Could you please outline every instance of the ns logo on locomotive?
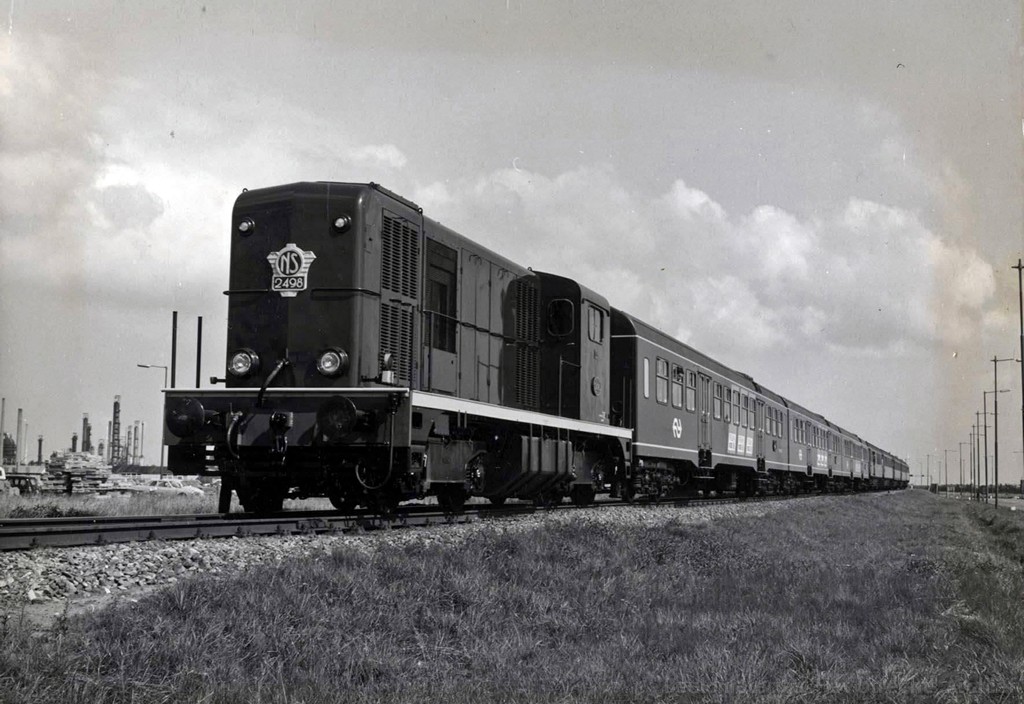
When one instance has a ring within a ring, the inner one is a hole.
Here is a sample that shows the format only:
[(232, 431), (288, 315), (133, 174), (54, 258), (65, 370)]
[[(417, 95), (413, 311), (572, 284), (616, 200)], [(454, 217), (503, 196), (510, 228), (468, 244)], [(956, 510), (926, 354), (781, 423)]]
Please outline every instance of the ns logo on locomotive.
[(907, 463), (609, 304), (601, 294), (560, 275), (532, 271), (427, 218), (419, 206), (376, 184), (296, 183), (241, 193), (232, 215), (226, 368), (224, 388), (165, 391), (164, 439), (172, 472), (222, 477), (220, 511), (228, 511), (233, 490), (248, 512), (279, 511), (285, 498), (325, 496), (340, 510), (362, 505), (388, 511), (402, 501), (433, 495), (444, 508), (455, 511), (472, 495), (500, 504), (510, 497), (552, 503), (567, 497), (584, 506), (600, 493), (627, 499), (678, 492), (741, 492), (897, 488), (909, 481)]

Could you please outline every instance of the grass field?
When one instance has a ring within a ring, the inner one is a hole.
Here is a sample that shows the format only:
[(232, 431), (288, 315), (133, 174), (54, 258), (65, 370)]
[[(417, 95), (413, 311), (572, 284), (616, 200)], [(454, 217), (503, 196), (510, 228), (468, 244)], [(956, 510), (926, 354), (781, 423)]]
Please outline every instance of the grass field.
[(521, 701), (1008, 702), (1024, 700), (1024, 523), (1018, 514), (908, 491), (897, 494), (811, 499), (762, 519), (738, 518), (658, 530), (570, 525), (519, 535), (484, 534), (461, 545), (407, 547), (366, 556), (346, 551), (277, 568), (260, 568), (227, 580), (193, 579), (117, 608), (61, 621), (41, 636), (14, 616), (0, 625), (0, 699), (12, 702), (150, 702)]
[[(211, 514), (217, 512), (218, 496), (216, 491), (209, 490), (203, 495), (185, 495), (133, 493), (127, 494), (111, 493), (106, 495), (88, 494), (75, 495), (45, 494), (22, 496), (0, 495), (0, 518), (33, 518), (91, 516), (132, 516), (186, 514)], [(285, 509), (320, 510), (331, 510), (331, 503), (326, 499), (308, 499), (303, 501), (285, 501)], [(241, 512), (242, 508), (235, 496), (232, 503), (232, 512)]]

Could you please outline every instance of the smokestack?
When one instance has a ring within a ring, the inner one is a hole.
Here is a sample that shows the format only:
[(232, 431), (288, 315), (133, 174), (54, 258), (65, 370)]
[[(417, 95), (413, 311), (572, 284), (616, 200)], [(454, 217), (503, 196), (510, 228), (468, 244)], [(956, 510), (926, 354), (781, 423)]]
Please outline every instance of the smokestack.
[(198, 316), (197, 335), (197, 349), (196, 356), (197, 354), (196, 367), (196, 385), (197, 390), (200, 386), (201, 372), (202, 336), (202, 326), (203, 320), (202, 316)]
[(71, 453), (77, 452), (78, 436), (77, 432), (72, 434)]
[(89, 452), (89, 432), (88, 413), (83, 414), (81, 439), (82, 441), (82, 452)]
[(16, 471), (20, 471), (20, 457), (22, 449), (22, 443), (21, 439), (23, 420), (23, 409), (18, 407), (17, 416), (17, 423), (15, 440), (16, 446), (15, 463)]
[(145, 422), (142, 420), (139, 441), (140, 454), (139, 455), (139, 460), (140, 466), (144, 461), (144, 440)]
[(38, 439), (38, 445), (37, 462), (40, 466), (42, 464), (43, 452), (42, 447), (43, 449), (43, 436), (39, 434)]
[(173, 310), (172, 315), (172, 339), (171, 362), (171, 376), (170, 387), (175, 389), (176, 381), (176, 364), (177, 342), (177, 330), (178, 312)]
[(139, 464), (139, 422), (137, 419), (134, 423), (134, 428), (132, 446), (132, 450), (133, 464)]
[(122, 458), (121, 437), (120, 410), (120, 396), (116, 395), (114, 399), (113, 408), (111, 436), (111, 462), (114, 463), (120, 462)]
[(108, 430), (106, 440), (106, 445), (104, 449), (102, 441), (101, 443), (101, 448), (99, 454), (106, 457), (107, 462), (113, 464), (113, 458), (108, 455), (104, 455), (103, 449), (109, 450), (112, 445), (111, 441), (112, 433), (112, 421), (108, 421)]

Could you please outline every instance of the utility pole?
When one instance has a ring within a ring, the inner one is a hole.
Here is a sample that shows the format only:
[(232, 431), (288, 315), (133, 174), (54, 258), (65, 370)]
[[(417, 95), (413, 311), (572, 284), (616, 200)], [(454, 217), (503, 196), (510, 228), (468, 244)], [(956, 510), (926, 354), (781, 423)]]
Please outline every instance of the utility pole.
[(981, 437), (980, 416), (980, 412), (976, 411), (975, 436), (975, 446), (974, 450), (975, 458), (976, 488), (976, 500), (980, 502), (981, 469), (980, 446)]
[(972, 424), (971, 431), (969, 436), (970, 442), (969, 464), (970, 468), (970, 490), (971, 498), (974, 499), (975, 487), (975, 480), (974, 449), (976, 441), (976, 429), (974, 424)]
[(994, 376), (993, 381), (994, 407), (994, 418), (993, 422), (994, 436), (994, 462), (995, 496), (995, 507), (998, 508), (999, 476), (998, 467), (999, 467), (998, 444), (998, 393), (997, 376), (998, 362), (1019, 361), (1014, 358), (999, 359), (995, 355), (992, 359)]
[(946, 497), (949, 498), (948, 473), (948, 449), (944, 449), (944, 459), (943, 466), (945, 469), (945, 481)]
[[(1021, 408), (1022, 412), (1022, 442), (1024, 442), (1024, 286), (1022, 286), (1022, 272), (1024, 269), (1021, 258), (1019, 257), (1017, 265), (1010, 267), (1018, 271), (1019, 312), (1020, 320), (1020, 340), (1021, 346), (1020, 350), (1022, 397), (1022, 404)], [(1024, 453), (1022, 453), (1022, 459), (1024, 459)]]
[(962, 497), (962, 490), (964, 485), (963, 462), (963, 456), (962, 449), (964, 444), (970, 444), (963, 442), (958, 442), (959, 461), (960, 471), (960, 479), (958, 489), (958, 497)]

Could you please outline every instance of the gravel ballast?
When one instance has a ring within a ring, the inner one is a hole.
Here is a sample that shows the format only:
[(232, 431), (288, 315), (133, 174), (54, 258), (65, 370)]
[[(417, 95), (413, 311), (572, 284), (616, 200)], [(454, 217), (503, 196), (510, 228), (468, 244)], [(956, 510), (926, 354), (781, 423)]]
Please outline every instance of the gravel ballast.
[(360, 533), (159, 541), (70, 548), (38, 548), (26, 551), (0, 553), (0, 611), (10, 612), (30, 604), (66, 605), (71, 610), (79, 599), (96, 605), (119, 595), (129, 596), (198, 574), (229, 575), (253, 566), (273, 564), (290, 559), (328, 553), (340, 547), (370, 552), (414, 544), (458, 544), (469, 536), (489, 531), (496, 533), (522, 532), (572, 522), (655, 528), (671, 522), (692, 524), (735, 516), (756, 517), (774, 513), (791, 502), (777, 501), (686, 507), (656, 506), (617, 506), (565, 511), (545, 511), (523, 516), (420, 528), (384, 530)]

